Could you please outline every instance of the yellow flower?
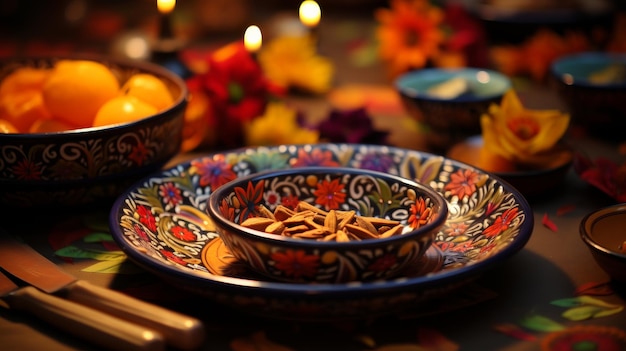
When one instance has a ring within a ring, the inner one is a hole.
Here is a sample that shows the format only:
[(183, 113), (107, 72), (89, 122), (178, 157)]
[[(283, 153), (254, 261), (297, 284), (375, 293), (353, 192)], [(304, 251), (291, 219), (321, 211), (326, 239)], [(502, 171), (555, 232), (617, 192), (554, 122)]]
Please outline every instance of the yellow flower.
[(541, 153), (552, 149), (566, 132), (570, 121), (570, 115), (556, 110), (531, 110), (525, 108), (514, 90), (509, 90), (504, 96), (500, 105), (492, 104), (487, 112), (481, 116), (482, 135), (485, 148), (491, 152), (518, 163), (532, 163), (534, 158)]
[(319, 138), (319, 131), (309, 130), (301, 127), (298, 122), (297, 117), (297, 111), (290, 108), (281, 102), (269, 102), (263, 115), (256, 118), (245, 125), (245, 141), (248, 146), (278, 145), (287, 144), (303, 144), (316, 143)]
[(267, 78), (277, 84), (287, 88), (295, 88), (317, 94), (321, 94), (326, 92), (330, 89), (334, 72), (334, 67), (331, 61), (324, 57), (317, 55), (316, 50), (316, 44), (312, 37), (306, 36), (283, 36), (273, 40), (265, 47), (260, 51), (258, 56), (259, 62)]

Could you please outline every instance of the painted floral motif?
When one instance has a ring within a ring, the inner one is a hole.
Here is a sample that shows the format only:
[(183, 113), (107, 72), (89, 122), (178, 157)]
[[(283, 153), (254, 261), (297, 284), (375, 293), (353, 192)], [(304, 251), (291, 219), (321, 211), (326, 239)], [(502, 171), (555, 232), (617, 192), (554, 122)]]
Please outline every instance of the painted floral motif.
[(329, 210), (334, 210), (339, 209), (340, 205), (345, 202), (346, 195), (343, 191), (345, 185), (340, 183), (339, 184), (339, 179), (334, 179), (330, 181), (323, 180), (316, 185), (316, 189), (312, 194), (316, 196), (315, 203), (321, 205), (324, 209)]
[[(146, 180), (131, 190), (116, 212), (124, 240), (154, 261), (177, 265), (186, 274), (211, 281), (211, 270), (262, 281), (266, 279), (245, 271), (241, 266), (207, 268), (208, 263), (202, 251), (218, 238), (206, 213), (207, 201), (214, 187), (234, 178), (266, 170), (315, 165), (365, 168), (375, 164), (376, 170), (416, 180), (430, 186), (442, 194), (448, 203), (449, 213), (448, 220), (436, 237), (434, 245), (443, 255), (443, 271), (468, 271), (477, 263), (483, 260), (496, 258), (500, 252), (513, 250), (508, 246), (521, 240), (523, 245), (530, 235), (533, 226), (532, 213), (520, 196), (485, 173), (439, 156), (391, 147), (339, 144), (316, 144), (250, 148), (204, 156), (184, 164), (178, 165)], [(453, 287), (442, 283), (431, 288), (400, 291), (393, 296), (355, 298), (349, 306), (339, 300), (322, 301), (286, 300), (280, 297), (251, 296), (244, 291), (225, 294), (218, 290), (206, 289), (202, 293), (223, 302), (263, 311), (271, 305), (274, 312), (288, 316), (293, 313), (302, 313), (314, 316), (369, 313), (398, 308), (410, 301), (418, 301)], [(307, 267), (313, 267), (311, 262), (295, 254), (276, 259), (294, 274), (305, 274), (305, 270), (296, 273), (295, 264), (305, 262)], [(393, 263), (381, 252), (371, 269), (382, 269)], [(297, 199), (283, 196), (280, 200), (285, 204)], [(438, 278), (438, 272), (429, 274), (430, 279)]]
[(275, 261), (275, 268), (283, 272), (286, 276), (296, 278), (310, 278), (315, 276), (319, 263), (320, 257), (316, 255), (307, 255), (305, 251), (300, 250), (298, 251), (274, 252), (271, 256), (273, 261)]

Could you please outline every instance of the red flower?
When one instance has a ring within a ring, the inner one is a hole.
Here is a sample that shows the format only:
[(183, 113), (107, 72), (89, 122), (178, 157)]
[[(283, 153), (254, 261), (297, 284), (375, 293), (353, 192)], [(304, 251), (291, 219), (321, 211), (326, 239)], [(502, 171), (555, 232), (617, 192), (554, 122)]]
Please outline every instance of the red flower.
[(264, 185), (265, 184), (264, 180), (260, 180), (255, 186), (252, 182), (248, 182), (247, 186), (245, 190), (241, 187), (235, 187), (234, 191), (239, 202), (241, 207), (240, 220), (242, 222), (247, 218), (255, 215), (257, 206), (261, 203), (263, 199)]
[(25, 180), (41, 180), (41, 168), (38, 164), (31, 162), (27, 159), (23, 159), (15, 165), (13, 169), (13, 173), (17, 176), (18, 179)]
[(368, 267), (368, 270), (372, 271), (381, 272), (385, 271), (389, 269), (394, 266), (397, 262), (397, 257), (391, 254), (387, 254), (381, 257), (380, 257)]
[(282, 205), (291, 209), (295, 209), (299, 202), (300, 201), (298, 197), (294, 195), (286, 195), (281, 198), (281, 203)]
[(162, 198), (164, 202), (170, 205), (176, 205), (182, 201), (181, 191), (172, 183), (166, 183), (159, 186), (159, 194)]
[(232, 166), (225, 161), (224, 155), (216, 155), (212, 158), (206, 156), (199, 161), (191, 161), (192, 172), (199, 174), (200, 178), (199, 182), (200, 186), (205, 186), (210, 185), (211, 189), (215, 190), (220, 186), (236, 178), (237, 176), (232, 170)]
[(221, 214), (229, 220), (233, 221), (235, 217), (234, 212), (234, 208), (230, 206), (226, 200), (224, 198), (220, 204), (220, 210)]
[(325, 151), (318, 149), (307, 151), (301, 148), (298, 152), (298, 157), (292, 161), (291, 167), (323, 166), (331, 167), (340, 165), (339, 163), (332, 159), (333, 155), (331, 151)]
[(517, 216), (518, 208), (514, 207), (516, 208), (511, 208), (505, 211), (502, 215), (497, 217), (495, 221), (482, 232), (488, 238), (497, 236), (498, 235), (508, 228), (513, 219)]
[(408, 220), (411, 228), (416, 229), (421, 227), (429, 222), (431, 218), (432, 213), (432, 209), (427, 206), (423, 198), (419, 198), (413, 205), (411, 205), (410, 211), (411, 213)]
[(172, 252), (165, 250), (160, 250), (161, 254), (171, 261), (181, 265), (186, 265), (187, 263), (182, 259), (177, 256), (175, 256)]
[(147, 234), (144, 229), (140, 225), (136, 224), (133, 227), (135, 234), (137, 234), (141, 239), (145, 241), (149, 241), (149, 238)]
[(626, 202), (626, 163), (620, 165), (604, 157), (599, 157), (594, 160), (589, 159), (577, 153), (574, 162), (574, 169), (581, 179), (600, 190), (614, 199), (620, 202)]
[(296, 278), (305, 277), (314, 277), (317, 271), (319, 264), (319, 256), (315, 255), (308, 255), (303, 251), (292, 251), (291, 250), (284, 252), (276, 252), (271, 255), (272, 260), (276, 261), (275, 268), (282, 271), (288, 276)]
[(177, 238), (184, 241), (195, 241), (197, 236), (193, 233), (187, 228), (180, 226), (174, 226), (171, 230), (172, 235)]
[(449, 236), (459, 236), (464, 234), (468, 227), (469, 226), (465, 223), (461, 222), (457, 223), (451, 223), (448, 227), (444, 229), (444, 232)]
[(341, 204), (345, 202), (346, 194), (342, 192), (344, 188), (344, 184), (339, 183), (339, 179), (334, 179), (330, 181), (323, 180), (317, 184), (317, 188), (312, 192), (316, 197), (315, 202), (320, 205), (324, 206), (327, 210), (338, 209)]
[(130, 154), (128, 155), (128, 159), (134, 162), (138, 165), (142, 165), (145, 160), (146, 160), (148, 155), (148, 151), (143, 143), (139, 143), (133, 147), (132, 148)]
[(208, 125), (219, 129), (217, 136), (219, 146), (224, 147), (242, 146), (243, 142), (243, 136), (242, 123), (253, 119), (262, 114), (268, 101), (273, 98), (285, 95), (284, 89), (274, 84), (267, 79), (259, 65), (246, 50), (242, 42), (235, 42), (220, 49), (208, 56), (206, 64), (207, 68), (205, 72), (197, 74), (188, 79), (186, 83), (191, 93), (200, 91), (209, 98), (210, 106), (204, 115), (208, 120)]
[(476, 184), (479, 180), (479, 174), (476, 172), (469, 169), (459, 169), (458, 171), (450, 176), (450, 182), (445, 186), (445, 190), (450, 191), (453, 195), (457, 195), (461, 199), (472, 194), (476, 191)]
[(148, 207), (141, 205), (139, 207), (138, 205), (136, 212), (139, 217), (139, 221), (147, 227), (150, 231), (155, 232), (157, 228), (156, 225), (156, 220)]
[(473, 244), (469, 241), (466, 241), (461, 243), (455, 244), (451, 244), (451, 245), (448, 249), (449, 251), (456, 252), (466, 252), (474, 248)]

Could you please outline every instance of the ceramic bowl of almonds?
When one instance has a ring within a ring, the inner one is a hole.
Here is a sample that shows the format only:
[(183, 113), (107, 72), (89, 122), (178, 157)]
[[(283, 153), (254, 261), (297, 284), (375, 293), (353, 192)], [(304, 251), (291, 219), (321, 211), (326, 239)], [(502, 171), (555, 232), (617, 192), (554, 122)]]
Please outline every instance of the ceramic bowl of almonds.
[(447, 204), (440, 194), (428, 186), (394, 175), (368, 170), (337, 167), (301, 167), (252, 174), (232, 181), (216, 189), (210, 197), (207, 211), (213, 220), (218, 234), (233, 255), (259, 273), (278, 281), (309, 283), (338, 283), (381, 280), (399, 276), (408, 267), (419, 263), (421, 257), (431, 245), (440, 227), (446, 222), (448, 214)]

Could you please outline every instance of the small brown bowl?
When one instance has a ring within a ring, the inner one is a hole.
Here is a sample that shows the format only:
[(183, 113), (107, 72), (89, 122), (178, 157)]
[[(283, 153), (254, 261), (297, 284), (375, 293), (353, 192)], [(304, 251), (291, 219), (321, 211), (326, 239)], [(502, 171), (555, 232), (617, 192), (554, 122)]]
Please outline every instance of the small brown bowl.
[(626, 202), (602, 208), (589, 214), (582, 219), (580, 226), (580, 234), (583, 241), (587, 246), (599, 266), (610, 276), (613, 281), (626, 285), (626, 254), (622, 248), (626, 241), (626, 233), (623, 229), (626, 225)]

